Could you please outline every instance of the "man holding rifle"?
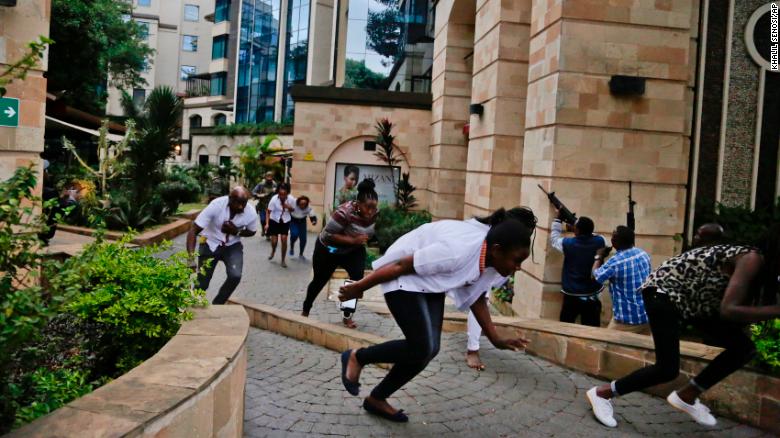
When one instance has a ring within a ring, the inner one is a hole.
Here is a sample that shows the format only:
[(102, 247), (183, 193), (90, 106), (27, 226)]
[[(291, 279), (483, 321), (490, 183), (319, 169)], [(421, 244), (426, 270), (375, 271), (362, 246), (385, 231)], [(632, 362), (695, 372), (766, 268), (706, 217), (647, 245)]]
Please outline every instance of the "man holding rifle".
[(592, 278), (591, 269), (598, 250), (606, 246), (605, 239), (601, 236), (593, 234), (594, 224), (591, 219), (583, 216), (577, 219), (573, 226), (575, 237), (563, 237), (564, 226), (561, 217), (561, 209), (556, 208), (558, 215), (551, 225), (551, 231), (550, 240), (553, 247), (564, 254), (564, 261), (562, 275), (562, 283), (563, 303), (560, 315), (560, 321), (574, 323), (579, 315), (581, 324), (589, 326), (599, 327), (602, 304), (597, 296), (603, 286)]

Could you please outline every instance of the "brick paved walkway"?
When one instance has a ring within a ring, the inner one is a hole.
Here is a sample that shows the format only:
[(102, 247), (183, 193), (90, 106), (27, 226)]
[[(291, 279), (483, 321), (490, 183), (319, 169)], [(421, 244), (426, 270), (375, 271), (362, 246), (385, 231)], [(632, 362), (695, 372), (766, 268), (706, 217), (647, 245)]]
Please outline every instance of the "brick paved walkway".
[[(443, 335), (441, 351), (424, 372), (395, 395), (390, 401), (410, 414), (410, 424), (398, 425), (370, 416), (360, 409), (361, 398), (348, 395), (340, 384), (338, 355), (330, 350), (252, 328), (248, 341), (249, 365), (246, 390), (245, 437), (334, 435), (339, 436), (524, 436), (657, 436), (669, 434), (694, 437), (709, 436), (738, 437), (764, 436), (760, 431), (722, 418), (715, 430), (701, 427), (671, 408), (664, 400), (644, 394), (633, 394), (616, 401), (617, 430), (604, 428), (592, 417), (583, 392), (600, 381), (526, 354), (496, 350), (483, 339), (483, 359), (489, 368), (481, 373), (469, 369), (464, 365), (465, 333), (447, 333)], [(310, 262), (288, 260), (288, 270), (266, 260), (270, 245), (255, 237), (245, 242), (244, 278), (235, 295), (288, 310), (299, 311), (311, 270)], [(356, 317), (361, 330), (392, 339), (401, 336), (393, 320), (363, 310)], [(334, 323), (341, 322), (335, 303), (318, 300), (311, 314), (312, 318)], [(367, 366), (362, 376), (363, 396), (385, 375), (385, 370)], [(208, 296), (213, 298), (224, 277), (224, 270), (219, 266)], [(182, 248), (184, 240), (180, 236), (175, 245)]]

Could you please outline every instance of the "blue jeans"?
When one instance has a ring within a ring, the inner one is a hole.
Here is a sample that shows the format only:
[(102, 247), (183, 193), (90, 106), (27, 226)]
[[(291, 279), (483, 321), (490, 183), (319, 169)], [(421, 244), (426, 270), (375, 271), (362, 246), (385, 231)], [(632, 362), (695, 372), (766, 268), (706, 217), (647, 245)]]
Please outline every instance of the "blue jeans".
[(207, 244), (201, 244), (199, 250), (198, 266), (203, 267), (207, 260), (211, 260), (210, 266), (204, 268), (204, 272), (198, 274), (198, 287), (204, 291), (208, 289), (211, 280), (217, 263), (221, 261), (225, 264), (227, 277), (213, 301), (212, 304), (224, 304), (239, 284), (242, 276), (243, 256), (243, 246), (241, 242), (228, 246), (222, 246), (218, 247), (212, 252)]
[(292, 218), (290, 225), (290, 255), (294, 255), (294, 249), (296, 240), (299, 239), (300, 241), (300, 250), (299, 254), (303, 255), (307, 240), (307, 218), (302, 219)]
[(266, 218), (267, 210), (263, 209), (258, 211), (258, 212), (260, 223), (261, 236), (265, 234), (264, 228), (266, 223)]

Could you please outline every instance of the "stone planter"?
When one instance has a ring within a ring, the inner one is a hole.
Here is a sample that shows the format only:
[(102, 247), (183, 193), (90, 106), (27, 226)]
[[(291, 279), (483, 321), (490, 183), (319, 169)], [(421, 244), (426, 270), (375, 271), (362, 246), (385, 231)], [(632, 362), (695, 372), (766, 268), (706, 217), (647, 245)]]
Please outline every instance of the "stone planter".
[[(137, 235), (131, 241), (131, 243), (141, 246), (153, 245), (173, 238), (189, 230), (192, 221), (189, 219), (181, 218), (173, 221)], [(60, 230), (87, 236), (96, 236), (97, 230), (90, 228), (61, 224), (56, 227)], [(125, 233), (113, 231), (106, 231), (104, 235), (107, 240), (120, 240)]]
[(243, 436), (244, 394), (247, 356), (245, 346), (250, 320), (241, 306), (211, 306), (196, 310), (194, 319), (184, 323), (177, 333), (157, 354), (121, 377), (49, 414), (9, 434), (7, 438), (56, 437), (223, 437), (238, 438)]

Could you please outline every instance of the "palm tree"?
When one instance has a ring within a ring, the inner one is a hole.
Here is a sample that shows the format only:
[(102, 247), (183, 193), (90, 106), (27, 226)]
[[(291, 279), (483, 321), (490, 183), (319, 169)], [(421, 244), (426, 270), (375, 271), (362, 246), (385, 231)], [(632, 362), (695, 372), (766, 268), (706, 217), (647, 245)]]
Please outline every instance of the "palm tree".
[(131, 178), (135, 200), (138, 205), (142, 204), (150, 198), (156, 185), (164, 178), (164, 164), (167, 159), (173, 156), (175, 142), (178, 138), (183, 105), (182, 101), (175, 93), (171, 87), (163, 86), (154, 88), (141, 108), (137, 107), (128, 93), (123, 93), (122, 105), (126, 115), (136, 122), (136, 137), (129, 145), (129, 149), (125, 155), (128, 167), (128, 174)]

